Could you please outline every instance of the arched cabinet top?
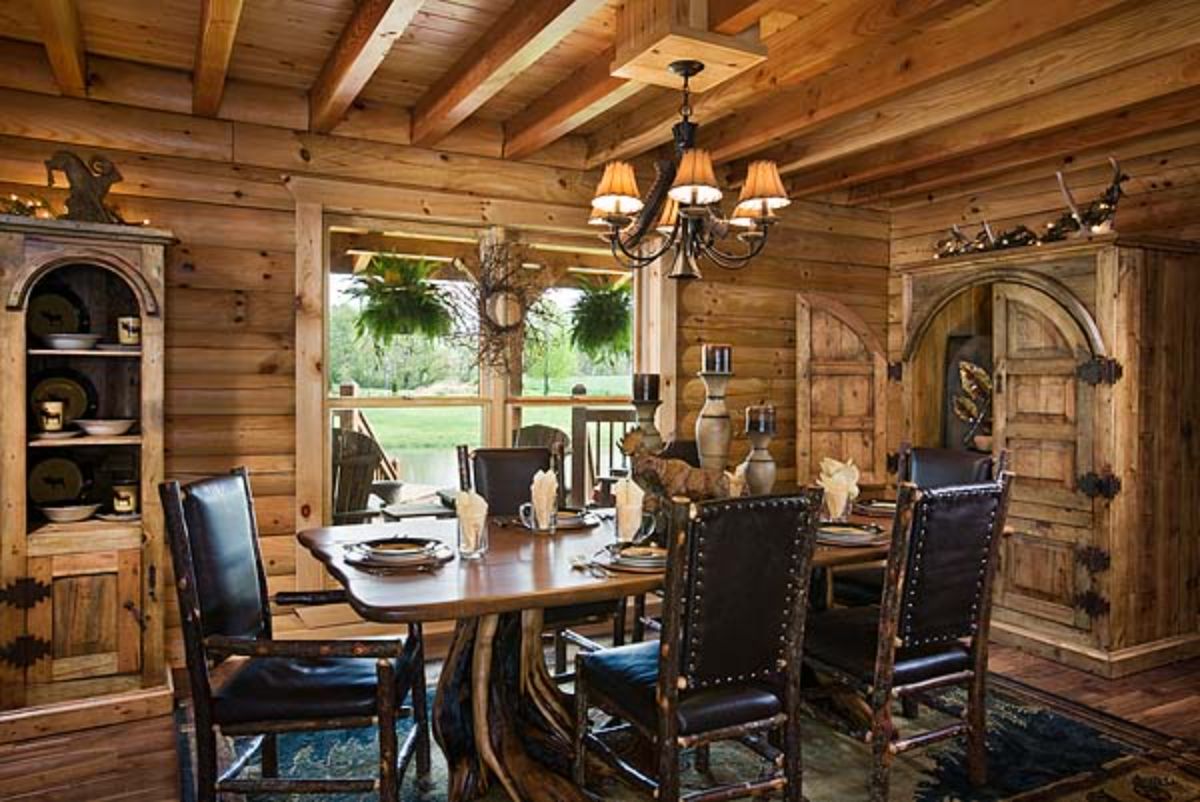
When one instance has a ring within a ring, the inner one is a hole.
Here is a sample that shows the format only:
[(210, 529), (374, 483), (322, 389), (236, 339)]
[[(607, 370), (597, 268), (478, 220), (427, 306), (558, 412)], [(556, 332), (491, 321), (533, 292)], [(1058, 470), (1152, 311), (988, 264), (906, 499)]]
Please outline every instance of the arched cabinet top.
[(71, 265), (93, 266), (108, 270), (121, 278), (130, 286), (138, 300), (140, 308), (145, 315), (156, 317), (160, 315), (160, 304), (152, 286), (138, 269), (124, 260), (111, 254), (97, 251), (79, 250), (69, 255), (57, 255), (40, 262), (34, 262), (26, 266), (17, 274), (9, 291), (6, 306), (10, 311), (24, 309), (34, 287), (44, 278), (57, 269)]
[(1072, 319), (1085, 337), (1093, 356), (1100, 357), (1108, 354), (1097, 324), (1089, 311), (1074, 293), (1063, 283), (1045, 274), (1025, 268), (993, 267), (965, 275), (945, 285), (914, 321), (905, 343), (902, 359), (906, 362), (910, 361), (929, 328), (938, 315), (955, 297), (974, 287), (1002, 283), (1023, 286), (1041, 292), (1059, 305)]

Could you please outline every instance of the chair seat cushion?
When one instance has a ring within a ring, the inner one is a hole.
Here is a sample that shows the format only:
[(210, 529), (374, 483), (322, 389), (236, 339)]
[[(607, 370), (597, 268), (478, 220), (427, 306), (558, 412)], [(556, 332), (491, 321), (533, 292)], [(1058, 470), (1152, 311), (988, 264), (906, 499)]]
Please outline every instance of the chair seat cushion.
[[(619, 712), (635, 717), (643, 726), (654, 729), (656, 721), (655, 689), (658, 677), (659, 645), (655, 640), (584, 654), (581, 664), (582, 677), (588, 688), (609, 699), (620, 708)], [(693, 734), (767, 718), (782, 712), (782, 705), (778, 696), (765, 686), (757, 683), (747, 683), (742, 685), (682, 692), (677, 712), (680, 734)]]
[[(232, 724), (263, 721), (291, 721), (375, 715), (377, 700), (376, 660), (372, 658), (331, 658), (299, 659), (271, 657), (247, 659), (213, 696), (213, 716), (216, 724)], [(406, 650), (406, 656), (393, 661), (397, 686), (396, 697), (398, 703), (405, 698), (411, 685), (413, 662)]]
[(836, 604), (847, 606), (860, 606), (877, 605), (881, 602), (884, 577), (884, 568), (876, 566), (844, 570), (839, 570), (834, 573), (833, 599)]
[[(805, 657), (827, 664), (844, 672), (866, 684), (872, 682), (877, 645), (880, 609), (876, 606), (864, 607), (838, 608), (810, 616), (806, 628)], [(893, 686), (906, 685), (971, 668), (969, 649), (958, 642), (933, 646), (898, 649), (896, 656)]]

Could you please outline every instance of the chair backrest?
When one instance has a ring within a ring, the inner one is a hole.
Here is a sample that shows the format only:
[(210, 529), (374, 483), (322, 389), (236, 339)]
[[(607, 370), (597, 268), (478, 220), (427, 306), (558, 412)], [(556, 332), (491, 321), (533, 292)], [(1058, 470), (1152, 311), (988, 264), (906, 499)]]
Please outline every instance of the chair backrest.
[(692, 504), (686, 538), (671, 541), (663, 637), (681, 644), (675, 658), (668, 649), (664, 660), (678, 659), (678, 675), (692, 689), (737, 684), (782, 674), (785, 665), (799, 657), (821, 492), (809, 489), (796, 495), (743, 497)]
[(518, 428), (514, 438), (514, 447), (539, 447), (552, 448), (559, 445), (566, 454), (570, 449), (570, 439), (566, 433), (559, 429), (542, 424), (532, 424)]
[(272, 635), (266, 583), (258, 542), (258, 533), (247, 471), (240, 467), (230, 474), (200, 480), (183, 487), (176, 481), (162, 483), (159, 487), (176, 581), (188, 667), (195, 696), (208, 694), (207, 659), (202, 641), (206, 636), (216, 634), (238, 637), (270, 639)]
[(583, 407), (577, 406), (572, 408), (571, 441), (573, 445), (571, 472), (572, 503), (576, 506), (583, 506), (590, 498), (594, 484), (601, 476), (616, 475), (617, 471), (627, 470), (627, 459), (620, 449), (621, 440), (628, 431), (636, 426), (636, 413), (632, 408)]
[(523, 447), (519, 448), (487, 448), (475, 450), (471, 455), (471, 464), (475, 490), (487, 501), (489, 514), (505, 516), (516, 515), (520, 505), (531, 500), (530, 488), (535, 474), (540, 470), (548, 470), (552, 467), (551, 449), (543, 447)]
[(895, 531), (889, 563), (889, 578), (897, 572), (903, 579), (885, 584), (883, 608), (895, 620), (895, 634), (902, 647), (937, 645), (975, 636), (986, 629), (985, 619), (990, 615), (990, 598), (1013, 475), (1005, 472), (997, 482), (918, 490), (911, 506), (911, 516), (898, 515), (897, 526), (908, 516), (906, 531)]
[(997, 474), (991, 454), (960, 450), (906, 446), (902, 448), (899, 481), (910, 482), (923, 489), (988, 482), (993, 480)]
[(331, 460), (332, 464), (331, 489), (335, 522), (346, 522), (347, 514), (360, 513), (366, 509), (374, 480), (385, 458), (377, 443), (368, 435), (355, 431), (337, 428), (332, 430)]

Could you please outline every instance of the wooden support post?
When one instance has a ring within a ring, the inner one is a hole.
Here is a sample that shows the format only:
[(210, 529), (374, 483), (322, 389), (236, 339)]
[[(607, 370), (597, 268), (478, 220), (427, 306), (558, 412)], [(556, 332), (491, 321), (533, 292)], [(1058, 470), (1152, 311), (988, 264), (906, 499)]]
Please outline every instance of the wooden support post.
[[(324, 416), (324, 395), (326, 391), (324, 311), (325, 291), (323, 206), (320, 202), (299, 199), (296, 204), (296, 291), (295, 305), (296, 309), (296, 433), (295, 437), (296, 471), (295, 521), (297, 531), (323, 525), (325, 516), (327, 448), (329, 423)], [(296, 589), (322, 589), (325, 573), (309, 551), (296, 543)]]

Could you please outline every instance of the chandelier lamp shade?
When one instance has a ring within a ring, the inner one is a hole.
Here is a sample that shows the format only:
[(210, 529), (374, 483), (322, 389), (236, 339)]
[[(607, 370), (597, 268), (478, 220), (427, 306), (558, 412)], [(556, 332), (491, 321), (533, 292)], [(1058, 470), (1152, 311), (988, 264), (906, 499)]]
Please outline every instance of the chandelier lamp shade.
[[(710, 152), (694, 145), (698, 126), (691, 121), (689, 79), (705, 68), (699, 61), (675, 61), (668, 68), (683, 79), (683, 100), (680, 121), (674, 127), (675, 158), (658, 160), (654, 185), (644, 200), (638, 189), (634, 167), (626, 161), (608, 162), (594, 195), (588, 223), (607, 228), (603, 234), (618, 262), (632, 270), (651, 264), (674, 249), (672, 268), (668, 276), (677, 279), (699, 279), (701, 259), (726, 269), (741, 269), (762, 252), (772, 225), (777, 221), (775, 211), (791, 203), (775, 163), (763, 160), (751, 162), (733, 213), (726, 219), (719, 206), (724, 194), (717, 181)], [(741, 244), (736, 251), (725, 250), (724, 241), (735, 240)]]

